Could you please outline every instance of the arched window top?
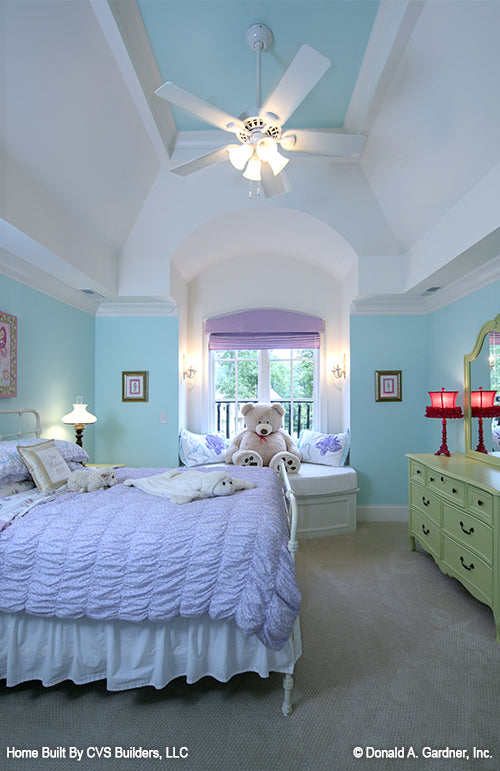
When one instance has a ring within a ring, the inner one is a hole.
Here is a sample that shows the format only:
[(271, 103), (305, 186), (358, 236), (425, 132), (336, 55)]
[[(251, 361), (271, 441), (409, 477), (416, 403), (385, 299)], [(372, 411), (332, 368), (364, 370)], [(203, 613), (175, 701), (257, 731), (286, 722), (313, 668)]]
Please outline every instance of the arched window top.
[(285, 348), (292, 349), (305, 348), (319, 348), (320, 342), (320, 335), (324, 330), (324, 320), (318, 317), (305, 314), (275, 309), (257, 309), (214, 317), (206, 321), (205, 331), (209, 336), (209, 349), (214, 350), (272, 349)]

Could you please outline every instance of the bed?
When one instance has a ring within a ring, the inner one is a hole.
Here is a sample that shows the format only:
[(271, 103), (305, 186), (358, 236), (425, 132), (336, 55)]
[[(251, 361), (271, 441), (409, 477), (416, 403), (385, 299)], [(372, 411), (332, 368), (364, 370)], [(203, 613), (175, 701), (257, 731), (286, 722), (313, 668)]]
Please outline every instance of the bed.
[[(64, 486), (42, 492), (28, 487), (30, 479), (10, 481), (12, 493), (4, 485), (0, 502), (0, 676), (8, 686), (39, 679), (46, 687), (69, 679), (78, 684), (105, 680), (108, 691), (148, 686), (161, 688), (183, 675), (190, 684), (208, 675), (224, 682), (240, 672), (255, 672), (265, 678), (272, 672), (284, 673), (282, 714), (291, 715), (294, 665), (301, 654), (299, 615), (301, 596), (295, 580), (297, 508), (284, 468), (279, 475), (267, 468), (231, 468), (231, 476), (249, 480), (256, 486), (223, 498), (211, 498), (179, 505), (122, 482), (161, 473), (161, 469), (118, 468), (116, 486), (90, 493), (69, 493)], [(40, 417), (35, 410), (2, 410), (0, 418), (19, 416), (18, 431), (0, 438), (0, 460), (12, 457), (1, 448), (40, 442)], [(82, 463), (76, 444), (58, 442), (70, 468)], [(35, 421), (27, 431), (26, 419)]]

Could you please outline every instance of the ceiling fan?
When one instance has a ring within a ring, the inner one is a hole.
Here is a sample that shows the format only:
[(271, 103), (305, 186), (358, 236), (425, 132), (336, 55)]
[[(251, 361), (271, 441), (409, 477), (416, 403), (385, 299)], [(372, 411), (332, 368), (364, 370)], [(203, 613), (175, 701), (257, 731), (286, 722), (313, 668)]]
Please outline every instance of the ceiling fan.
[(260, 182), (265, 196), (270, 197), (286, 192), (288, 188), (282, 172), (289, 160), (280, 153), (279, 149), (331, 156), (359, 156), (367, 138), (360, 134), (351, 134), (330, 130), (283, 130), (283, 126), (332, 64), (327, 58), (307, 44), (302, 45), (273, 92), (261, 107), (260, 80), (260, 54), (268, 48), (273, 38), (271, 29), (263, 24), (255, 24), (247, 29), (246, 42), (257, 53), (257, 108), (244, 113), (237, 118), (168, 81), (155, 91), (156, 95), (184, 109), (208, 123), (236, 135), (239, 142), (226, 145), (202, 156), (171, 169), (176, 174), (185, 176), (209, 166), (229, 159), (233, 166), (243, 172), (243, 176), (252, 181)]

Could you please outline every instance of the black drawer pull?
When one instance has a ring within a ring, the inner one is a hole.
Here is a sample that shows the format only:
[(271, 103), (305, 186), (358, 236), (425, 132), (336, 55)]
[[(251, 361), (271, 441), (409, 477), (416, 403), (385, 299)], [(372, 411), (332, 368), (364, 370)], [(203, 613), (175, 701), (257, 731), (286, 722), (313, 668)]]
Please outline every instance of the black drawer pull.
[(421, 474), (421, 470), (420, 469), (416, 469), (416, 473), (417, 475)]
[(470, 535), (474, 533), (474, 529), (472, 526), (469, 531), (465, 530), (462, 520), (461, 522), (460, 520), (460, 526), (462, 530), (462, 532), (468, 535)]
[(474, 564), (472, 563), (471, 562), (469, 566), (466, 565), (462, 556), (460, 556), (460, 561), (463, 567), (467, 570), (469, 570), (469, 571), (474, 569)]
[(424, 505), (426, 507), (430, 505), (430, 500), (427, 500), (426, 502), (425, 496), (422, 496), (422, 501)]
[(422, 530), (425, 536), (429, 535), (430, 531), (430, 529), (426, 529), (423, 523), (422, 526)]
[(434, 482), (435, 480), (435, 478), (433, 477), (428, 478), (430, 479), (430, 482)]
[(478, 499), (477, 504), (478, 506), (482, 506), (483, 505), (483, 501)]
[(440, 479), (441, 482), (444, 482), (445, 480), (443, 476), (441, 476)]
[(453, 488), (452, 489), (452, 493), (455, 494), (457, 493), (457, 489)]

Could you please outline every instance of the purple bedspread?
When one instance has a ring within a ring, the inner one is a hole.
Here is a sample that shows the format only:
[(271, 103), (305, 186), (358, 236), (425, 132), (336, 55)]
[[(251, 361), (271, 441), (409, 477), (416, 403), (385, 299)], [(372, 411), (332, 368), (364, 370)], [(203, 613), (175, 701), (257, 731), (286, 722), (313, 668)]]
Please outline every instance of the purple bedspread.
[[(296, 582), (294, 567), (287, 548), (288, 532), (278, 476), (268, 468), (231, 468), (231, 475), (247, 478), (256, 483), (256, 488), (239, 492), (229, 497), (205, 499), (180, 506), (136, 488), (118, 484), (108, 490), (82, 494), (68, 493), (51, 502), (36, 507), (0, 534), (0, 610), (8, 612), (24, 611), (35, 615), (79, 618), (165, 621), (177, 616), (192, 617), (207, 614), (213, 619), (233, 619), (245, 635), (255, 634), (269, 649), (279, 650), (288, 638), (299, 611), (301, 598)], [(117, 470), (117, 480), (159, 473), (161, 469), (127, 468)]]

